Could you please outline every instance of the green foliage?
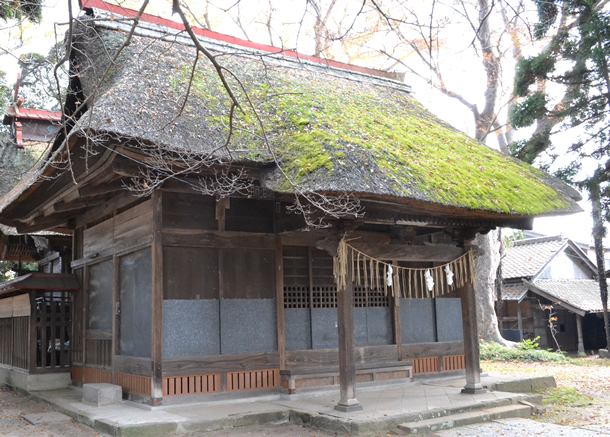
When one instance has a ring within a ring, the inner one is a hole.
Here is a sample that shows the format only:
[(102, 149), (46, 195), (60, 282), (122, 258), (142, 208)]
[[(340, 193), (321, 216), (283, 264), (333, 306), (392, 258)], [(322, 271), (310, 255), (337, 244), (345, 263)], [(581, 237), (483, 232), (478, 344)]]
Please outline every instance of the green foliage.
[[(15, 262), (5, 261), (0, 261), (0, 283), (5, 282), (14, 278), (17, 274), (19, 267), (19, 263)], [(37, 263), (22, 263), (21, 268), (22, 273), (34, 272), (38, 272), (38, 267)]]
[(577, 405), (587, 405), (592, 404), (592, 398), (581, 394), (574, 388), (562, 387), (557, 387), (546, 393), (545, 397), (543, 401), (546, 404), (550, 404), (558, 406)]
[(513, 106), (510, 113), (510, 123), (516, 128), (520, 128), (530, 126), (538, 119), (545, 115), (547, 111), (546, 109), (547, 97), (543, 92), (537, 92), (528, 96), (520, 102)]
[(518, 343), (518, 347), (523, 350), (533, 350), (537, 349), (539, 345), (538, 341), (540, 338), (538, 335), (536, 338), (532, 339), (526, 339)]
[(578, 161), (574, 161), (565, 167), (559, 169), (553, 172), (553, 175), (558, 178), (569, 184), (575, 184), (576, 182), (575, 177), (578, 173), (582, 167), (582, 163)]
[(0, 18), (4, 21), (11, 19), (20, 19), (24, 18), (32, 22), (37, 23), (42, 19), (42, 8), (43, 0), (0, 0)]
[(538, 362), (572, 363), (573, 360), (560, 353), (552, 352), (549, 350), (543, 350), (537, 349), (538, 344), (531, 340), (526, 340), (525, 342), (519, 343), (519, 347), (513, 348), (507, 347), (495, 342), (488, 342), (482, 341), (479, 343), (480, 353), (481, 360), (500, 361)]
[(530, 164), (532, 164), (539, 154), (548, 149), (551, 144), (550, 132), (550, 128), (540, 132), (536, 133), (528, 140), (522, 140), (516, 141), (508, 145), (508, 153)]
[(534, 30), (534, 34), (535, 38), (539, 39), (543, 37), (549, 29), (554, 23), (557, 17), (559, 10), (558, 6), (554, 1), (544, 0), (535, 0), (538, 16), (538, 22), (535, 26)]
[(528, 58), (522, 58), (518, 61), (515, 72), (514, 87), (513, 93), (517, 96), (523, 96), (527, 95), (530, 86), (534, 84), (538, 80), (544, 79), (555, 69), (555, 59), (548, 54), (542, 54), (537, 56)]
[[(578, 154), (578, 158), (609, 158), (610, 81), (608, 63), (610, 56), (610, 9), (601, 7), (601, 1), (556, 0), (549, 2), (545, 0), (536, 0), (540, 20), (535, 32), (537, 37), (546, 36), (550, 29), (559, 28), (548, 45), (545, 53), (533, 58), (524, 59), (518, 63), (515, 76), (514, 93), (519, 96), (528, 98), (511, 111), (511, 122), (517, 128), (531, 125), (534, 121), (542, 122), (546, 132), (536, 132), (537, 137), (513, 146), (513, 152), (518, 152), (515, 156), (530, 162), (551, 146), (551, 129), (560, 124), (565, 129), (579, 127), (578, 133), (581, 137), (573, 151)], [(555, 101), (557, 97), (557, 88), (547, 87), (548, 82), (553, 82), (563, 87), (561, 102), (546, 111), (543, 104), (551, 100), (540, 96), (542, 90), (553, 89)], [(562, 60), (562, 71), (558, 72), (554, 70), (555, 58)], [(573, 179), (574, 168), (562, 172), (569, 179)]]

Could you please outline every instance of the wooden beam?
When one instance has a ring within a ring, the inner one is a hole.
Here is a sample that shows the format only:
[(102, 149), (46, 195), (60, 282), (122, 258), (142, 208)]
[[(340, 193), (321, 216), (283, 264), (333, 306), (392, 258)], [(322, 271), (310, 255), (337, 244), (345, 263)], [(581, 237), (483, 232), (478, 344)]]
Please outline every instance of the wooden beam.
[[(80, 209), (84, 209), (93, 207), (98, 206), (104, 203), (104, 199), (80, 199), (67, 203), (62, 201), (58, 202), (51, 206), (49, 210), (49, 215), (53, 213), (58, 213), (71, 211)], [(45, 216), (47, 213), (45, 210)]]
[[(336, 237), (337, 235), (327, 230), (313, 230), (308, 232), (298, 231), (294, 231), (286, 232), (281, 234), (282, 242), (285, 245), (300, 246), (313, 246), (319, 241), (328, 238)], [(382, 233), (361, 231), (355, 231), (349, 233), (345, 238), (352, 244), (357, 240), (359, 244), (368, 243), (382, 245), (386, 245), (390, 243), (391, 239), (390, 235), (386, 233)]]
[(250, 248), (269, 249), (274, 250), (276, 246), (275, 240), (273, 234), (257, 234), (237, 232), (200, 231), (192, 230), (185, 231), (163, 230), (164, 246), (197, 247), (238, 248)]
[(136, 201), (138, 198), (129, 191), (125, 191), (118, 194), (111, 199), (105, 202), (101, 205), (93, 208), (81, 215), (77, 217), (75, 227), (82, 227), (105, 216), (110, 214), (116, 210)]
[(27, 233), (31, 233), (43, 230), (47, 230), (55, 227), (59, 227), (67, 222), (68, 219), (73, 217), (82, 212), (81, 208), (76, 210), (68, 211), (52, 215), (48, 217), (38, 217), (26, 223), (17, 223), (15, 227), (19, 233), (23, 234)]
[(78, 195), (81, 197), (91, 197), (110, 193), (126, 189), (125, 188), (121, 180), (109, 183), (99, 184), (94, 186), (88, 185), (78, 189)]
[(464, 249), (456, 246), (446, 245), (428, 245), (424, 246), (406, 245), (396, 245), (392, 244), (378, 245), (353, 241), (351, 245), (365, 254), (376, 259), (401, 261), (422, 262), (450, 262), (463, 255)]
[(115, 162), (112, 167), (112, 171), (119, 176), (131, 178), (141, 176), (141, 174), (138, 165), (127, 160), (123, 158), (117, 158)]
[(215, 218), (218, 223), (218, 231), (225, 231), (225, 224), (226, 210), (230, 208), (230, 197), (224, 197), (216, 200), (216, 205)]
[(339, 411), (346, 412), (361, 411), (363, 408), (356, 398), (356, 382), (354, 323), (354, 313), (353, 309), (354, 301), (352, 275), (353, 277), (351, 251), (347, 261), (347, 272), (346, 285), (344, 290), (338, 290), (337, 299), (339, 353), (340, 389), (340, 400), (334, 408)]

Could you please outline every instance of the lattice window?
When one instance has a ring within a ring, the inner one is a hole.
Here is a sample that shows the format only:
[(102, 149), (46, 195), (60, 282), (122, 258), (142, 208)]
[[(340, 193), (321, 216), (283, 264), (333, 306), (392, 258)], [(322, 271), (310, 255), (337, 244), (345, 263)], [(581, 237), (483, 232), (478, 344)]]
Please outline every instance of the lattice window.
[(370, 291), (368, 294), (368, 307), (390, 307), (390, 297), (385, 295), (384, 292)]
[(336, 287), (314, 287), (312, 299), (313, 303), (313, 308), (337, 308), (337, 294)]
[(364, 289), (360, 287), (354, 287), (354, 292), (353, 290), (354, 298), (354, 307), (360, 308), (369, 306), (368, 305), (367, 293), (366, 289)]
[[(313, 285), (311, 300), (314, 308), (337, 308), (337, 293), (333, 273), (333, 260), (331, 256), (323, 251), (313, 248), (290, 246), (285, 246), (283, 250), (284, 268), (284, 308), (310, 308), (309, 285)], [(372, 307), (390, 307), (390, 297), (385, 295), (384, 291), (379, 292), (364, 285), (358, 286), (354, 285), (354, 306), (359, 308)], [(384, 279), (380, 268), (380, 280)], [(365, 266), (361, 264), (361, 270)]]
[(284, 287), (284, 308), (309, 308), (310, 304), (309, 287)]

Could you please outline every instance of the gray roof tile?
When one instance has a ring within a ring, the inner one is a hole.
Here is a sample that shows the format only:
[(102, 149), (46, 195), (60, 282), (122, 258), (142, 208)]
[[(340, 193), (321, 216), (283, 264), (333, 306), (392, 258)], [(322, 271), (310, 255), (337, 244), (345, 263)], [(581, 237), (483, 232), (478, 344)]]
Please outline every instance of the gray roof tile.
[(598, 312), (602, 311), (602, 304), (600, 294), (599, 284), (596, 280), (573, 279), (539, 279), (532, 284), (542, 291), (556, 298), (558, 302), (562, 302), (587, 312)]
[(525, 278), (534, 276), (552, 257), (566, 243), (567, 239), (559, 236), (525, 240), (516, 242), (513, 247), (507, 249), (506, 255), (502, 261), (502, 271), (504, 279), (517, 278)]

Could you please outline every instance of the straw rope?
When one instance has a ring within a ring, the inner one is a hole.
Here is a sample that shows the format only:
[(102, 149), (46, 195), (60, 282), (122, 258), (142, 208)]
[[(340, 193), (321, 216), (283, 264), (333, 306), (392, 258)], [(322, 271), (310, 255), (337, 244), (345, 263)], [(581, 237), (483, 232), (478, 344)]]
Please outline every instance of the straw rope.
[[(475, 275), (474, 260), (472, 250), (452, 261), (439, 266), (422, 268), (412, 268), (399, 266), (376, 259), (349, 245), (345, 240), (340, 240), (337, 256), (333, 259), (334, 276), (338, 291), (344, 290), (347, 284), (348, 259), (351, 254), (353, 282), (359, 286), (364, 286), (381, 291), (394, 297), (407, 298), (426, 298), (437, 297), (462, 287), (468, 282), (473, 282)], [(432, 289), (427, 288), (426, 271), (429, 271), (434, 283)], [(388, 273), (391, 266), (391, 286), (388, 285)], [(453, 275), (451, 284), (447, 270), (447, 266)]]

